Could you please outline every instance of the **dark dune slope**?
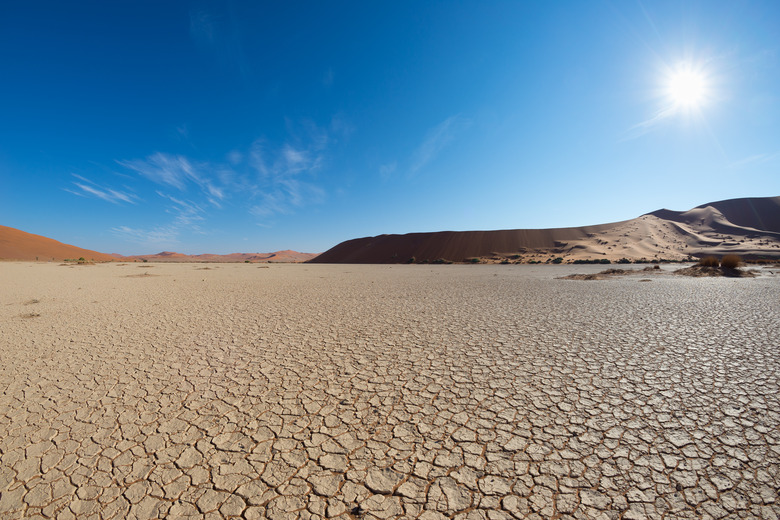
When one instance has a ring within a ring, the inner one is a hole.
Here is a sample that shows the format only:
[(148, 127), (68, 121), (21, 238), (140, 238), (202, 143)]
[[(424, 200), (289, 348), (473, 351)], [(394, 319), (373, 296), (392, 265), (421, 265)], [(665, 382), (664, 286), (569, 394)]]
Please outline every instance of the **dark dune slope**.
[(505, 253), (520, 252), (530, 249), (554, 249), (559, 242), (586, 238), (589, 234), (598, 233), (609, 229), (618, 223), (572, 228), (560, 228), (533, 230), (514, 230), (414, 233), (399, 235), (384, 235), (355, 239), (343, 242), (310, 261), (316, 263), (403, 263), (414, 257), (417, 261), (444, 259), (454, 261), (463, 261), (468, 258), (490, 255), (495, 252)]
[(734, 232), (734, 228), (747, 228), (776, 234), (780, 234), (780, 197), (767, 197), (765, 198), (751, 198), (731, 199), (705, 204), (684, 212), (663, 209), (655, 211), (649, 214), (662, 219), (696, 226), (705, 220), (702, 210), (712, 208), (722, 215), (725, 220), (720, 219), (706, 223), (714, 229), (726, 232)]
[(459, 262), (476, 257), (488, 257), (496, 253), (507, 255), (512, 253), (559, 254), (569, 259), (577, 257), (610, 258), (614, 260), (624, 257), (637, 260), (643, 258), (684, 258), (691, 255), (736, 253), (751, 256), (777, 256), (780, 251), (780, 197), (725, 200), (702, 205), (684, 212), (662, 209), (629, 221), (592, 226), (550, 229), (417, 233), (359, 238), (341, 243), (310, 261), (320, 263), (404, 263), (413, 258), (418, 262), (442, 259)]

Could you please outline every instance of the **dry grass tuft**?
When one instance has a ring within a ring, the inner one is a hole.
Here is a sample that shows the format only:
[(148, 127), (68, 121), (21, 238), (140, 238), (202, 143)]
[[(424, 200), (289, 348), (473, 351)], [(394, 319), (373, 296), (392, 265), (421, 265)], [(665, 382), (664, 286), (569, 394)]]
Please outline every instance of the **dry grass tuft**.
[(742, 259), (737, 255), (729, 254), (731, 255), (726, 255), (722, 257), (721, 262), (721, 267), (728, 269), (737, 269), (742, 263)]
[(697, 265), (704, 267), (719, 267), (719, 262), (717, 258), (713, 256), (707, 256), (700, 259)]

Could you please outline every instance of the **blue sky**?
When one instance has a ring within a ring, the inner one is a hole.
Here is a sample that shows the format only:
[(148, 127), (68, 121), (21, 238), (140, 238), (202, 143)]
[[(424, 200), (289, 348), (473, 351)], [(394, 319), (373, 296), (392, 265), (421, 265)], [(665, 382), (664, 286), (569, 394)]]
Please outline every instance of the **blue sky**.
[[(758, 1), (420, 2), (145, 2), (141, 1), (43, 2), (5, 2), (0, 13), (0, 223), (98, 251), (137, 254), (171, 250), (186, 253), (267, 252), (286, 248), (319, 253), (346, 239), (385, 233), (452, 230), (565, 227), (625, 220), (662, 207), (679, 210), (726, 198), (780, 194), (780, 2)], [(688, 75), (695, 81), (684, 98), (675, 81)]]

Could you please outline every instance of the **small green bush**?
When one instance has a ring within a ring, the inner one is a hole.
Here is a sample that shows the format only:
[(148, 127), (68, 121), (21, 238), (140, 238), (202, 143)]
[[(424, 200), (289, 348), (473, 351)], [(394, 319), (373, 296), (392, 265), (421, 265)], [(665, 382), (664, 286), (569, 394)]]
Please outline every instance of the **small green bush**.
[(560, 264), (563, 262), (563, 258), (561, 257), (557, 257), (551, 261), (553, 262), (551, 263), (556, 264)]

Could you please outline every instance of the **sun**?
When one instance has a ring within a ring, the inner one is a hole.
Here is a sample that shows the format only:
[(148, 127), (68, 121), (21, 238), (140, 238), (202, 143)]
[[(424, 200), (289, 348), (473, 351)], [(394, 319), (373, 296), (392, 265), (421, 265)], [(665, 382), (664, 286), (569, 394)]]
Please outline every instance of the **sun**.
[(696, 109), (702, 107), (708, 101), (708, 83), (707, 78), (704, 72), (684, 65), (679, 67), (668, 75), (666, 89), (666, 93), (670, 101), (675, 108), (687, 110), (688, 109)]

